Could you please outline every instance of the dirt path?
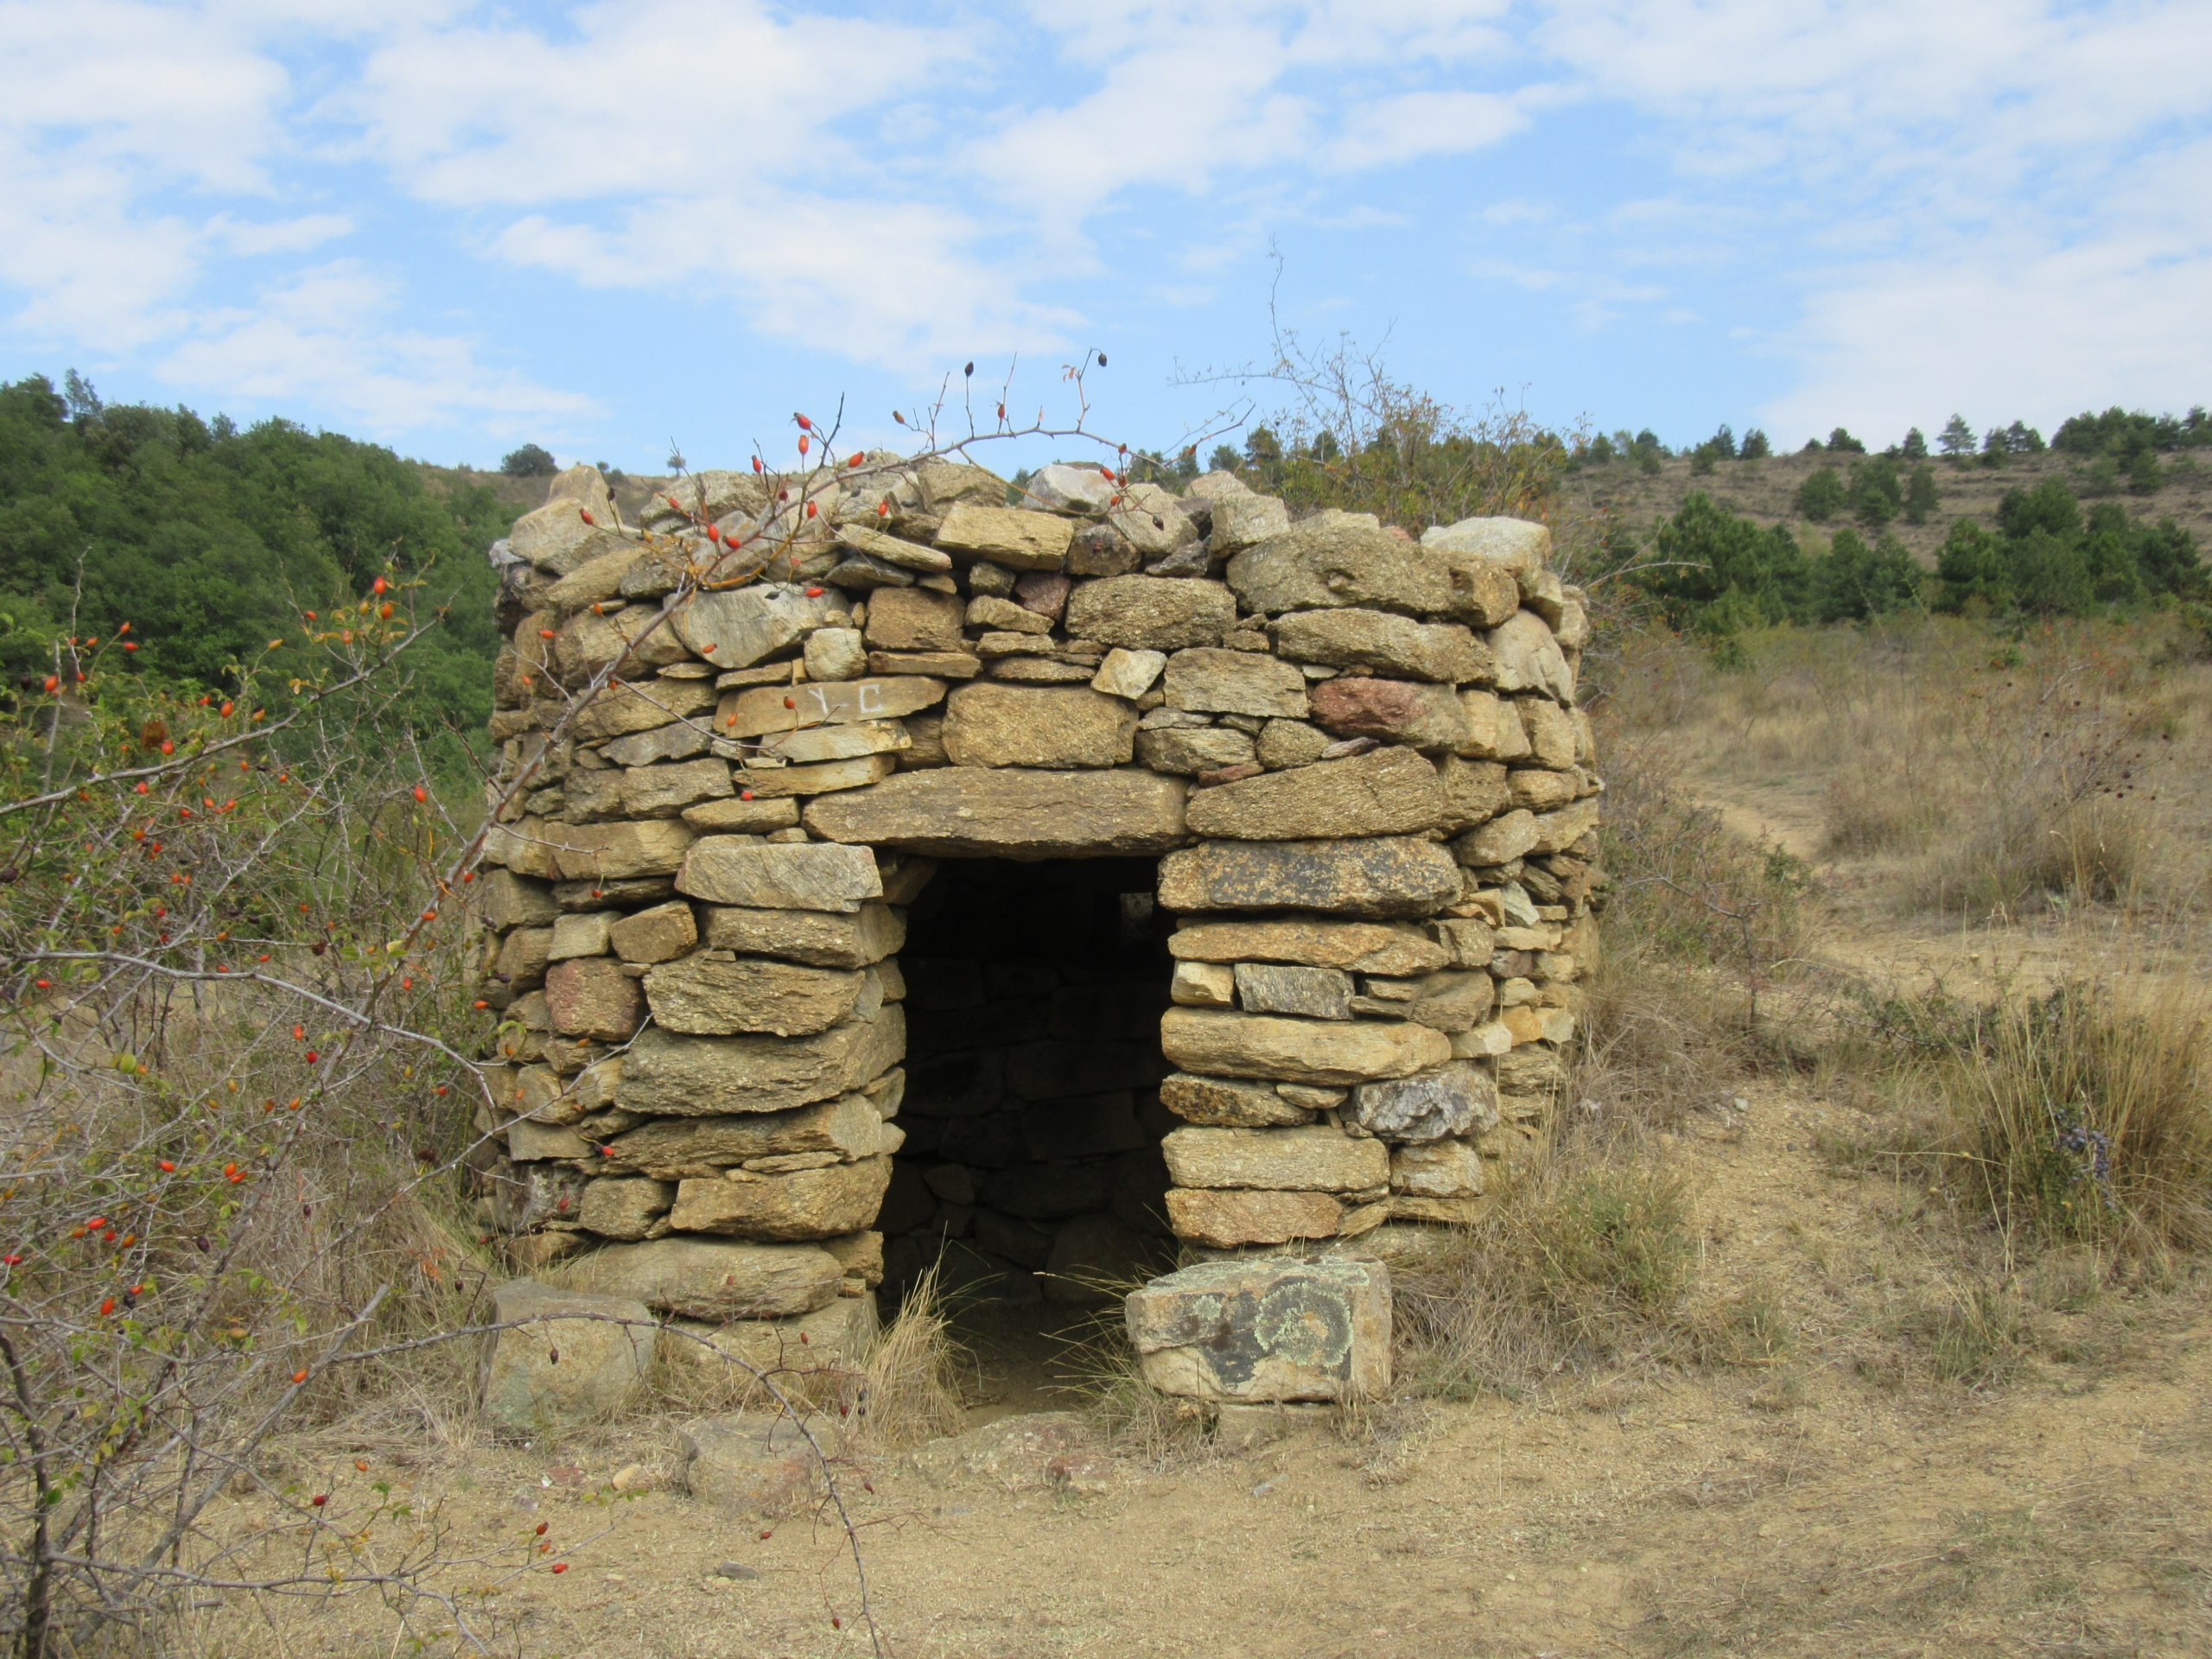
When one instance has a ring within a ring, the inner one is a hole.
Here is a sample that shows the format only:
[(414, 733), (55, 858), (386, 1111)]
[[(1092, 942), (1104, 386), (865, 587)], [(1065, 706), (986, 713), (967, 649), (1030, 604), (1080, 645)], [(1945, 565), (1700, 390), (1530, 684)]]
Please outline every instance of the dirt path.
[[(851, 1482), (887, 1650), (902, 1659), (1029, 1659), (1029, 1656), (1184, 1655), (1216, 1659), (1433, 1659), (1433, 1656), (2174, 1654), (2211, 1649), (2212, 1307), (2180, 1292), (2107, 1311), (2065, 1357), (1987, 1395), (1897, 1377), (1862, 1362), (1865, 1318), (1899, 1283), (1923, 1233), (1899, 1222), (1916, 1197), (1827, 1173), (1809, 1146), (1831, 1109), (1817, 1101), (1747, 1092), (1748, 1110), (1672, 1143), (1665, 1154), (1696, 1173), (1711, 1229), (1707, 1272), (1721, 1283), (1771, 1285), (1803, 1333), (1796, 1357), (1777, 1369), (1572, 1388), (1541, 1407), (1491, 1400), (1404, 1408), (1354, 1437), (1322, 1418), (1257, 1451), (1149, 1467), (1120, 1458), (1095, 1492), (1007, 1491), (972, 1476), (934, 1485), (904, 1459), (870, 1465), (871, 1494)], [(729, 1659), (867, 1654), (850, 1570), (835, 1531), (799, 1521), (762, 1530), (665, 1491), (618, 1497), (606, 1483), (623, 1464), (665, 1455), (665, 1439), (639, 1434), (613, 1443), (477, 1453), (450, 1467), (401, 1471), (422, 1498), (442, 1495), (459, 1540), (521, 1549), (541, 1521), (569, 1572), (524, 1575), (493, 1599), (512, 1653)], [(353, 1652), (369, 1626), (330, 1614), (289, 1628), (285, 1652)], [(716, 1577), (732, 1561), (758, 1577)]]

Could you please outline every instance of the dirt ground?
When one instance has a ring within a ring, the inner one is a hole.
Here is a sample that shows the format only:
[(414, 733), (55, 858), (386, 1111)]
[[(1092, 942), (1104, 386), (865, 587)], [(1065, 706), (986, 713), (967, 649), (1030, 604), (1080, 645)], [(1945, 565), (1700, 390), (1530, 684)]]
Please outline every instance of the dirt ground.
[[(1834, 1173), (1814, 1147), (1836, 1114), (1821, 1103), (1755, 1087), (1662, 1148), (1698, 1181), (1712, 1278), (1777, 1287), (1798, 1333), (1796, 1351), (1777, 1367), (1689, 1376), (1615, 1376), (1533, 1404), (1415, 1402), (1356, 1426), (1316, 1412), (1278, 1442), (1234, 1457), (1192, 1450), (1153, 1465), (1128, 1454), (1100, 1460), (1096, 1491), (1011, 1490), (970, 1474), (936, 1484), (904, 1456), (868, 1459), (845, 1474), (886, 1653), (918, 1659), (1150, 1653), (1229, 1659), (1559, 1655), (2184, 1655), (2212, 1649), (2212, 1303), (2190, 1287), (2105, 1298), (2082, 1314), (2052, 1316), (2025, 1375), (1983, 1392), (1900, 1376), (1870, 1344), (1885, 1299), (1924, 1280), (1923, 1198), (1882, 1180)], [(828, 1522), (744, 1522), (671, 1491), (615, 1492), (618, 1469), (667, 1459), (666, 1429), (601, 1440), (333, 1469), (339, 1488), (389, 1479), (491, 1560), (445, 1578), (447, 1589), (504, 1583), (477, 1616), (501, 1654), (799, 1659), (870, 1651), (843, 1535)], [(391, 1651), (390, 1628), (362, 1610), (293, 1618), (212, 1643), (219, 1651), (295, 1654)], [(973, 1421), (1035, 1404), (1036, 1373), (998, 1344)], [(543, 1522), (554, 1550), (514, 1574)]]

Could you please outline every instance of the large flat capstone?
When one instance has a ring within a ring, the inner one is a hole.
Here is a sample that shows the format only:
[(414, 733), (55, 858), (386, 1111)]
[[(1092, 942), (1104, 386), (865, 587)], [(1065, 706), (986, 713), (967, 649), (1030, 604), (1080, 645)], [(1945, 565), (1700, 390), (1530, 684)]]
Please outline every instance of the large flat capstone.
[(1193, 835), (1242, 840), (1330, 839), (1416, 834), (1439, 825), (1446, 809), (1443, 787), (1434, 766), (1410, 748), (1393, 747), (1376, 749), (1366, 754), (1264, 774), (1198, 791), (1189, 799), (1185, 818)]
[(1178, 846), (1184, 838), (1185, 785), (1181, 780), (1127, 769), (1079, 772), (948, 766), (902, 773), (873, 786), (817, 799), (805, 811), (806, 828), (832, 841), (956, 856), (1049, 857), (1155, 854)]
[(1188, 1397), (1229, 1401), (1338, 1400), (1382, 1395), (1391, 1383), (1391, 1295), (1387, 1268), (1379, 1262), (1332, 1258), (1269, 1258), (1197, 1263), (1132, 1292), (1124, 1307), (1127, 1327), (1147, 1382), (1163, 1392)]

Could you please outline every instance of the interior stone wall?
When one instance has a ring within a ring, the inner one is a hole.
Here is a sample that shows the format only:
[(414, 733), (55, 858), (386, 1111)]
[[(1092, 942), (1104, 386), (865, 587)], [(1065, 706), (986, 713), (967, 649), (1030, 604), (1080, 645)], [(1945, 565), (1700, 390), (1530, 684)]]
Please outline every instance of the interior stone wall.
[[(502, 1012), (480, 1166), (486, 1210), (520, 1268), (707, 1322), (800, 1319), (857, 1331), (887, 1271), (910, 1276), (932, 1236), (1046, 1279), (1170, 1232), (1186, 1250), (1230, 1250), (1355, 1237), (1385, 1224), (1467, 1220), (1548, 1109), (1577, 1027), (1577, 981), (1593, 957), (1599, 779), (1573, 683), (1587, 625), (1580, 596), (1553, 574), (1542, 525), (1482, 518), (1408, 535), (1340, 512), (1301, 518), (1221, 473), (1172, 493), (1071, 465), (1045, 468), (1020, 493), (980, 467), (877, 455), (798, 478), (711, 472), (683, 480), (639, 525), (622, 523), (595, 472), (575, 468), (499, 550), (506, 645), (495, 676), (503, 775), (481, 882), (484, 995)], [(1042, 887), (1005, 862), (1103, 860), (1100, 880)], [(1079, 946), (1051, 906), (1115, 902)], [(760, 578), (676, 597), (688, 570), (720, 575), (745, 562)], [(1149, 989), (1122, 910), (1148, 912)], [(987, 1108), (956, 1087), (962, 1068), (999, 1078)], [(1164, 1160), (1164, 1193), (1130, 1173)]]

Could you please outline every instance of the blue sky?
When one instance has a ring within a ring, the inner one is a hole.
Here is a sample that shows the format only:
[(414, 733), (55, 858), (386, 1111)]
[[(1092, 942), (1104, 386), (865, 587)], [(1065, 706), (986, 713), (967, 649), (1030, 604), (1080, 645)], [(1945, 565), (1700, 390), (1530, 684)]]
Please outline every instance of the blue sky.
[(2112, 5), (1916, 0), (1362, 0), (771, 6), (735, 0), (486, 6), (415, 0), (218, 0), (203, 5), (0, 0), (0, 374), (81, 369), (106, 396), (327, 425), (435, 460), (488, 464), (522, 440), (635, 470), (658, 467), (673, 436), (696, 466), (788, 446), (791, 410), (846, 408), (857, 440), (897, 442), (890, 410), (915, 407), (969, 359), (994, 387), (1012, 366), (1015, 413), (1071, 414), (1060, 366), (1103, 348), (1085, 385), (1097, 431), (1149, 447), (1203, 428), (1229, 390), (1193, 377), (1269, 359), (1271, 309), (1309, 341), (1378, 345), (1399, 378), (1472, 409), (1497, 391), (1550, 423), (1651, 426), (1673, 442), (1758, 424), (1790, 447), (1839, 422), (1879, 442), (1961, 411), (1978, 427), (2114, 404), (2174, 410), (2212, 397), (2212, 0)]

